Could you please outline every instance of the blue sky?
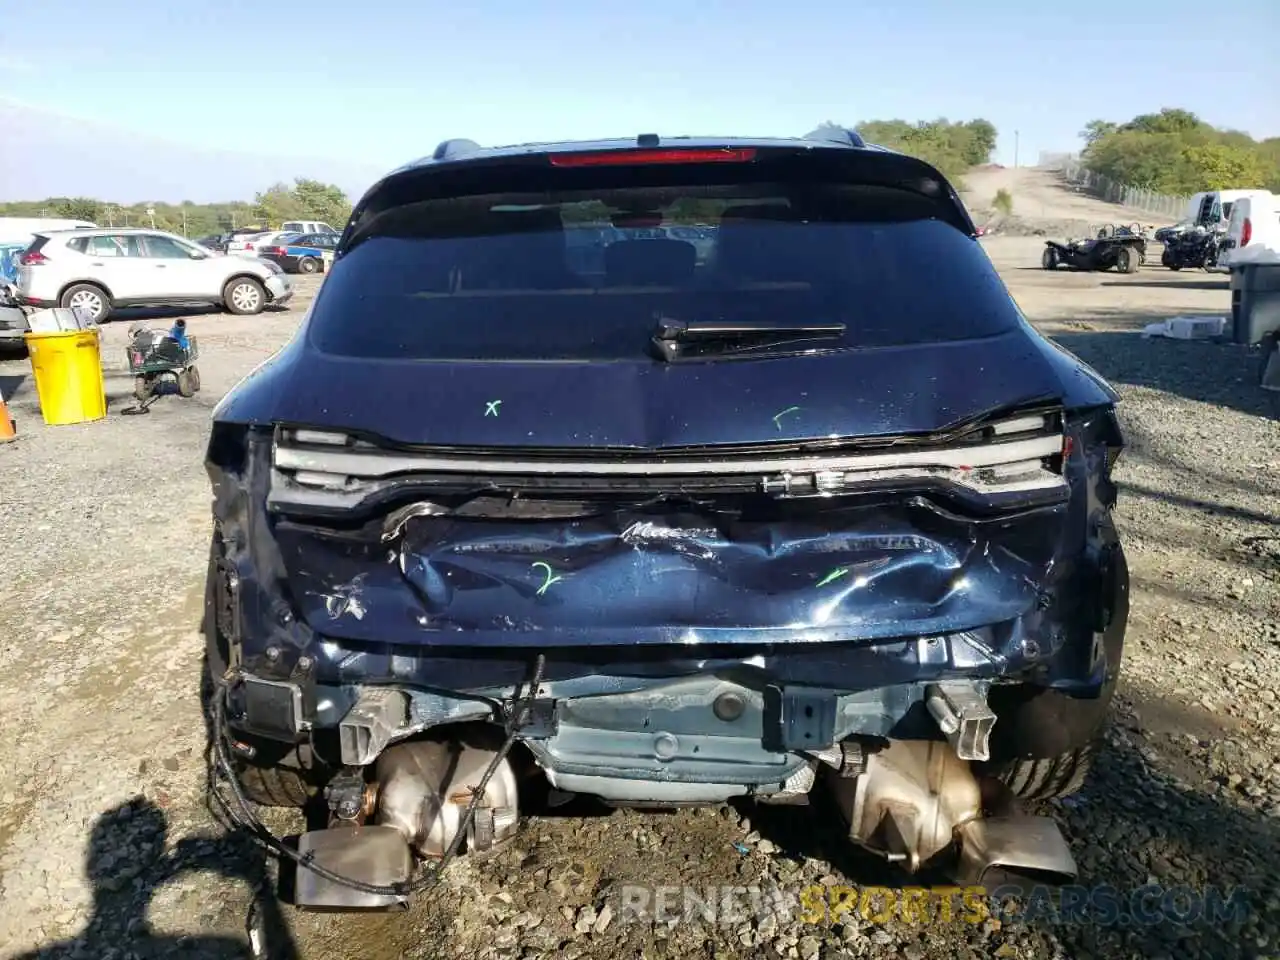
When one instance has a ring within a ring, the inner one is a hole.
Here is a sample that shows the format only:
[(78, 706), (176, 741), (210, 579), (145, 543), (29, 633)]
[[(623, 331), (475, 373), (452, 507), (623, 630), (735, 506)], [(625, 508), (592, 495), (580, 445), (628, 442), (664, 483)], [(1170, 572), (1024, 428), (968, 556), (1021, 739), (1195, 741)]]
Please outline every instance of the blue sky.
[[(329, 163), (379, 171), (430, 151), (440, 139), (462, 135), (484, 143), (658, 133), (801, 134), (822, 121), (987, 117), (1001, 131), (997, 161), (1012, 164), (1016, 129), (1021, 163), (1034, 162), (1039, 151), (1073, 149), (1080, 126), (1093, 117), (1121, 120), (1165, 106), (1185, 106), (1213, 123), (1264, 136), (1280, 135), (1280, 6), (1277, 0), (1240, 0), (1219, 17), (1198, 0), (1110, 5), (1087, 14), (1078, 4), (1003, 0), (965, 4), (943, 0), (808, 1), (512, 0), (261, 3), (235, 0), (193, 5), (149, 0), (48, 0), (8, 7), (0, 34), (0, 96), (34, 110), (71, 116), (199, 149), (310, 157)], [(49, 170), (29, 179), (26, 166), (63, 160), (8, 157), (0, 167), (0, 195), (48, 181)], [(1235, 42), (1228, 32), (1237, 24), (1245, 35)]]

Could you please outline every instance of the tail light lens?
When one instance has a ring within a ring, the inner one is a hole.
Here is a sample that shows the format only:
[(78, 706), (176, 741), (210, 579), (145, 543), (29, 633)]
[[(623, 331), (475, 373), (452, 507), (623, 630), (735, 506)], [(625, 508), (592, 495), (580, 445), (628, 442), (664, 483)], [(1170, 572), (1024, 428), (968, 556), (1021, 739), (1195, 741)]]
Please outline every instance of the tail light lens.
[(1242, 226), (1239, 246), (1246, 246), (1250, 241), (1252, 233), (1252, 226), (1250, 218), (1245, 218)]
[(22, 255), (19, 261), (19, 265), (29, 267), (43, 264), (48, 262), (48, 258), (39, 252), (27, 252)]
[(285, 248), (278, 246), (267, 246), (261, 252), (265, 255), (285, 256), (286, 252)]

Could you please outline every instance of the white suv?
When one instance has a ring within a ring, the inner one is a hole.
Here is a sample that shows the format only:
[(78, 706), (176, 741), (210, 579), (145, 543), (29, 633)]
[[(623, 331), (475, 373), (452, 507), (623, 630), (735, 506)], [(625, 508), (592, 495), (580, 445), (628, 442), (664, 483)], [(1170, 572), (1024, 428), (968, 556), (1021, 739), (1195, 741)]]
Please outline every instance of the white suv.
[(258, 314), (270, 303), (284, 303), (294, 294), (291, 282), (275, 264), (259, 259), (221, 256), (180, 237), (159, 230), (118, 229), (88, 229), (39, 233), (18, 260), (17, 293), (20, 302), (35, 307), (79, 307), (97, 322), (104, 322), (115, 308), (142, 306), (218, 304), (239, 315)]

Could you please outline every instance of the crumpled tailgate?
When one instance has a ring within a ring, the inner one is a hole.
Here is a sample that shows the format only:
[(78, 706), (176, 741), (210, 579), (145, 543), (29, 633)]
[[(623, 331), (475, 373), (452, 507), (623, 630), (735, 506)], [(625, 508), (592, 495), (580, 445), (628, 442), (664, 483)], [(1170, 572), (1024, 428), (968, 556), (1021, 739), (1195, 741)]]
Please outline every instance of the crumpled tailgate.
[(1033, 611), (1053, 578), (1063, 574), (1067, 504), (1045, 506), (1011, 517), (980, 519), (956, 515), (921, 496), (835, 506), (763, 509), (754, 515), (691, 509), (684, 512), (618, 510), (565, 519), (490, 519), (419, 515), (407, 521), (395, 542), (359, 548), (284, 524), (276, 532), (294, 599), (311, 628), (330, 636), (375, 642), (512, 646), (692, 642), (833, 641), (931, 635), (1005, 622)]

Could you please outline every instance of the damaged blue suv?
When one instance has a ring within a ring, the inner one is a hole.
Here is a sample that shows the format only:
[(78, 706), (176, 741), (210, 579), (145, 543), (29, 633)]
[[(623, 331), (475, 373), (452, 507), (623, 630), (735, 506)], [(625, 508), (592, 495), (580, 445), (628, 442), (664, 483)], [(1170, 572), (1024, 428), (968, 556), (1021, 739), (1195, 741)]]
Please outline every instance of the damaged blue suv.
[(999, 871), (1071, 878), (1076, 866), (1054, 823), (1021, 807), (1080, 787), (1117, 682), (1128, 610), (1128, 573), (1113, 517), (1112, 468), (1122, 448), (1113, 391), (1094, 371), (1032, 330), (995, 271), (953, 186), (932, 166), (829, 126), (800, 139), (659, 139), (492, 147), (454, 140), (373, 185), (353, 211), (326, 282), (293, 339), (217, 406), (206, 460), (214, 495), (207, 624), (220, 758), (244, 817), (258, 804), (309, 806), (325, 821), (297, 841), (299, 905), (357, 909), (401, 902), (441, 860), (496, 848), (513, 836), (527, 798), (585, 795), (619, 806), (718, 804), (735, 797), (800, 805), (824, 789), (856, 842), (913, 871), (937, 865), (976, 883)]

